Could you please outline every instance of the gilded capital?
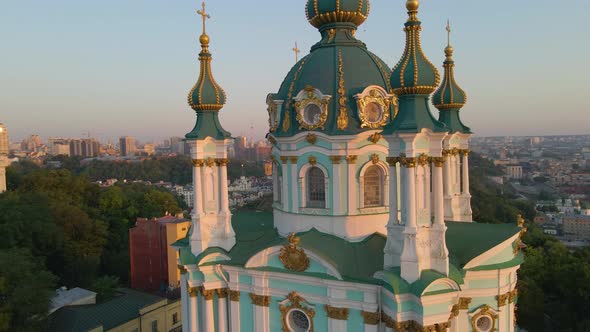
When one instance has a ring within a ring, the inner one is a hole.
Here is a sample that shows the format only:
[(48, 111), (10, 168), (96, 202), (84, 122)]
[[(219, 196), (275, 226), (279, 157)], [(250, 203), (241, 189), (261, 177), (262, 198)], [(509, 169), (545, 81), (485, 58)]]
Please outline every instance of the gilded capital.
[(298, 158), (297, 156), (290, 156), (289, 159), (292, 165), (293, 164), (297, 164)]
[(444, 166), (445, 158), (443, 157), (431, 157), (431, 160), (435, 167), (442, 167)]
[(400, 158), (398, 157), (387, 157), (386, 159), (389, 165), (389, 166), (394, 167), (396, 166), (399, 161), (400, 163)]
[(515, 288), (515, 289), (508, 293), (508, 302), (510, 303), (514, 303), (518, 294), (518, 289)]
[(473, 298), (461, 297), (459, 300), (458, 304), (459, 310), (468, 310), (469, 308), (469, 304), (471, 303), (472, 299)]
[(356, 162), (358, 158), (358, 156), (356, 155), (348, 155), (350, 156), (346, 156), (346, 161), (347, 159), (348, 164), (356, 164)]
[(424, 166), (428, 164), (429, 163), (430, 157), (428, 155), (424, 154), (420, 154), (417, 158), (417, 162), (420, 166)]
[(234, 290), (230, 290), (228, 291), (229, 295), (230, 301), (237, 302), (239, 302), (240, 298), (240, 291)]
[(182, 274), (186, 274), (187, 272), (186, 268), (184, 266), (180, 265), (177, 266), (177, 267), (181, 275)]
[(259, 306), (265, 307), (269, 307), (270, 303), (270, 296), (262, 295), (258, 295), (251, 293), (249, 295), (253, 304)]
[(204, 165), (204, 161), (200, 159), (193, 159), (192, 162), (194, 167), (203, 167)]
[(215, 290), (208, 290), (202, 289), (201, 292), (202, 296), (206, 299), (204, 300), (212, 300), (215, 293)]
[(213, 167), (215, 164), (215, 159), (214, 159), (210, 157), (205, 160), (205, 161), (206, 166), (209, 167)]
[(497, 301), (498, 305), (498, 307), (502, 307), (502, 306), (506, 305), (506, 303), (510, 294), (510, 293), (511, 292), (507, 293), (496, 296)]
[(460, 153), (464, 156), (469, 156), (469, 155), (471, 151), (468, 149), (464, 149), (460, 150)]
[(454, 148), (450, 151), (451, 153), (451, 155), (456, 156), (460, 153), (460, 150), (458, 148)]
[(228, 294), (228, 289), (226, 288), (219, 288), (221, 289), (217, 289), (216, 292), (218, 296), (218, 298), (227, 298)]
[(349, 310), (346, 308), (339, 308), (333, 307), (329, 305), (325, 305), (325, 309), (329, 318), (339, 320), (347, 320), (348, 318)]
[(221, 159), (217, 159), (216, 162), (219, 166), (227, 166), (229, 161), (227, 158), (223, 158)]
[(417, 162), (417, 158), (413, 157), (402, 157), (400, 161), (401, 165), (407, 168), (412, 168), (416, 167)]
[(280, 156), (280, 161), (281, 159), (282, 164), (286, 164), (288, 161), (288, 157), (286, 156)]
[(199, 292), (201, 291), (202, 287), (189, 287), (188, 292), (190, 297), (194, 297), (198, 296)]
[(399, 331), (399, 329), (395, 329), (396, 327), (396, 321), (385, 313), (382, 313), (381, 316), (381, 320), (384, 324), (385, 322), (386, 327), (390, 329), (394, 329), (395, 331)]
[(333, 165), (334, 164), (340, 164), (342, 159), (342, 156), (331, 156), (329, 157)]
[(380, 319), (379, 312), (372, 312), (362, 311), (361, 313), (364, 319), (364, 323), (367, 325), (376, 325), (379, 323)]

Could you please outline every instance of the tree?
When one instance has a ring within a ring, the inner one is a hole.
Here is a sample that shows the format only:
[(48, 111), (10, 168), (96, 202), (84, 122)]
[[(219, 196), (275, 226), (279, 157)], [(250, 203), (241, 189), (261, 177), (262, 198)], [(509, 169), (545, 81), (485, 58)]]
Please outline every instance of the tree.
[(36, 258), (27, 249), (9, 249), (0, 251), (0, 331), (41, 331), (45, 326), (45, 321), (48, 310), (49, 301), (54, 291), (56, 278), (46, 270), (42, 261)]
[(98, 299), (101, 302), (106, 301), (114, 297), (119, 287), (119, 278), (114, 276), (104, 276), (95, 280), (91, 288), (95, 292), (97, 293)]

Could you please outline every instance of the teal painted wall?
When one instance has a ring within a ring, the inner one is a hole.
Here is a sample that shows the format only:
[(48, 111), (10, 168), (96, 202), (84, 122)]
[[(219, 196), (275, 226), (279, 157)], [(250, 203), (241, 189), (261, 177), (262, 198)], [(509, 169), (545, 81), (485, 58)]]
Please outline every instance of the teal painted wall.
[(271, 297), (270, 302), (269, 311), (269, 315), (270, 331), (282, 331), (281, 313), (279, 309), (279, 302), (284, 300), (277, 297)]
[(300, 294), (305, 298), (305, 294), (312, 294), (316, 295), (327, 296), (327, 288), (323, 286), (319, 286), (305, 285), (295, 283), (281, 280), (271, 279), (269, 282), (269, 287), (272, 288), (282, 289), (290, 292), (292, 291), (296, 291)]
[(315, 314), (313, 321), (314, 323), (314, 331), (328, 331), (328, 320), (327, 313), (325, 309), (325, 305), (319, 304), (318, 304), (314, 306)]
[(347, 291), (347, 298), (348, 300), (359, 301), (364, 301), (364, 293), (360, 291), (348, 290)]
[(423, 311), (425, 316), (440, 314), (445, 314), (450, 313), (453, 304), (451, 303), (441, 303), (443, 304), (438, 304), (427, 306), (425, 306)]
[(498, 285), (498, 280), (496, 279), (483, 279), (479, 280), (472, 280), (468, 282), (469, 288), (471, 289), (492, 288), (496, 288)]
[(249, 293), (244, 292), (240, 294), (240, 332), (254, 332), (253, 306), (250, 298)]
[(252, 277), (247, 275), (240, 274), (238, 278), (238, 282), (241, 284), (247, 285), (251, 285), (252, 283)]
[(364, 320), (361, 314), (361, 310), (356, 310), (353, 309), (349, 310), (349, 316), (347, 322), (347, 331), (364, 331)]
[(217, 294), (215, 294), (213, 300), (213, 304), (214, 320), (215, 331), (219, 330), (219, 316), (218, 312), (219, 308), (219, 300)]

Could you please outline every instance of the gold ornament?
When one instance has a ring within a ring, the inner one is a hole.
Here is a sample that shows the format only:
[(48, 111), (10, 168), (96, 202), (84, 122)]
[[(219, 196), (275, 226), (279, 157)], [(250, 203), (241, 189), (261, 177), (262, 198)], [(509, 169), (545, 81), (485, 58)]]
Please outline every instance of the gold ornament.
[[(328, 104), (331, 97), (322, 95), (318, 90), (308, 85), (298, 96), (294, 105), (296, 112), (296, 118), (300, 125), (300, 129), (312, 130), (317, 129), (323, 129), (328, 116)], [(313, 122), (307, 122), (305, 114), (307, 107), (314, 105), (321, 111), (316, 117)], [(305, 91), (305, 96), (301, 95)]]
[(195, 168), (196, 167), (203, 167), (204, 163), (204, 161), (199, 159), (193, 159), (192, 162)]
[(370, 159), (373, 164), (374, 165), (378, 164), (380, 162), (380, 158), (378, 154), (372, 154)]
[(350, 156), (346, 156), (346, 161), (347, 159), (348, 164), (355, 164), (358, 158), (358, 156), (354, 155), (348, 155)]
[(459, 310), (468, 310), (469, 308), (469, 304), (470, 304), (472, 300), (471, 298), (463, 297), (461, 298), (459, 298), (458, 306)]
[(420, 154), (417, 159), (417, 161), (420, 166), (424, 166), (428, 164), (430, 159), (429, 159), (428, 155), (424, 154)]
[[(379, 89), (374, 88), (364, 94), (357, 95), (357, 104), (359, 116), (361, 123), (361, 128), (367, 128), (376, 129), (386, 125), (390, 115), (389, 109), (391, 102), (391, 97), (389, 96)], [(380, 111), (380, 117), (375, 118), (375, 114), (370, 114), (369, 111), (374, 111), (374, 108), (369, 109), (371, 105), (378, 107)]]
[(443, 167), (444, 165), (445, 160), (444, 157), (431, 157), (431, 159), (435, 167)]
[(313, 145), (316, 144), (317, 140), (317, 136), (315, 134), (311, 133), (309, 133), (306, 137), (306, 141), (311, 144)]
[(207, 167), (213, 167), (215, 163), (215, 159), (214, 159), (210, 157), (206, 159), (205, 163)]
[(287, 321), (288, 317), (288, 313), (293, 309), (297, 309), (305, 313), (310, 319), (310, 323), (309, 332), (314, 332), (313, 322), (313, 318), (315, 315), (315, 311), (306, 300), (301, 297), (297, 292), (292, 292), (287, 295), (286, 300), (282, 302), (290, 302), (290, 305), (280, 304), (279, 308), (281, 315), (282, 331), (287, 332), (291, 331), (288, 327)]
[(382, 138), (383, 136), (379, 133), (374, 133), (373, 135), (369, 136), (369, 141), (373, 143), (373, 144), (377, 144)]
[(240, 291), (233, 290), (229, 290), (229, 295), (230, 301), (237, 302), (239, 302), (240, 298)]
[(228, 294), (228, 289), (226, 288), (219, 288), (221, 289), (217, 289), (216, 292), (218, 296), (218, 298), (227, 298)]
[(212, 300), (215, 293), (215, 290), (209, 290), (201, 289), (201, 293), (205, 300)]
[(478, 312), (472, 317), (471, 322), (472, 327), (473, 331), (477, 331), (476, 326), (477, 321), (480, 317), (485, 316), (489, 317), (491, 319), (492, 323), (492, 327), (489, 331), (496, 331), (496, 322), (498, 318), (498, 315), (494, 313), (488, 305), (483, 305), (482, 307), (481, 305), (479, 312)]
[(308, 158), (308, 162), (313, 166), (315, 166), (317, 164), (317, 160), (315, 156), (311, 156)]
[(346, 108), (346, 104), (347, 100), (345, 87), (344, 82), (344, 78), (343, 63), (341, 51), (339, 51), (338, 58), (339, 63), (338, 65), (339, 81), (338, 85), (339, 103), (339, 113), (338, 117), (337, 122), (338, 129), (343, 130), (347, 128), (349, 123), (348, 114)]
[(379, 322), (379, 312), (372, 312), (362, 311), (361, 314), (362, 315), (364, 319), (364, 323), (367, 325), (377, 325)]
[(334, 164), (340, 164), (341, 160), (342, 160), (342, 156), (331, 156), (329, 157), (333, 165)]
[(304, 250), (301, 248), (297, 248), (300, 242), (300, 238), (295, 235), (295, 233), (293, 233), (287, 237), (289, 243), (284, 245), (280, 252), (279, 258), (287, 270), (299, 272), (303, 272), (309, 268), (310, 261)]
[(267, 110), (267, 111), (269, 115), (269, 131), (271, 132), (275, 132), (278, 126), (277, 120), (278, 112), (277, 105), (271, 100), (268, 105)]

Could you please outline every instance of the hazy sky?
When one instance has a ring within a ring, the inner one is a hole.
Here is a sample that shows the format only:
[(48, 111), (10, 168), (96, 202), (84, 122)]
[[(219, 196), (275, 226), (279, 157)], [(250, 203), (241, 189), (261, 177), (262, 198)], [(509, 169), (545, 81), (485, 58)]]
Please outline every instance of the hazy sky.
[[(192, 129), (196, 115), (186, 103), (186, 96), (198, 76), (198, 37), (201, 32), (201, 21), (194, 11), (201, 6), (197, 0), (110, 0), (92, 1), (70, 0), (0, 0), (0, 121), (7, 125), (12, 140), (19, 140), (34, 132), (45, 138), (53, 136), (78, 137), (89, 131), (101, 138), (115, 138), (121, 135), (132, 135), (144, 140), (158, 140), (170, 136), (181, 136)], [(444, 59), (443, 50), (446, 43), (445, 22), (450, 17), (453, 27), (452, 43), (455, 48), (456, 78), (470, 96), (462, 118), (478, 135), (521, 135), (590, 134), (590, 64), (590, 0), (495, 0), (422, 0), (419, 16), (423, 23), (423, 47), (431, 62), (441, 66)], [(305, 0), (210, 0), (207, 4), (212, 18), (208, 23), (215, 78), (228, 94), (229, 101), (221, 113), (222, 124), (235, 135), (263, 137), (267, 129), (266, 94), (277, 91), (284, 77), (294, 63), (293, 45), (296, 40), (305, 55), (319, 38), (319, 32), (305, 21)], [(369, 49), (393, 66), (402, 54), (404, 43), (403, 24), (407, 18), (403, 0), (372, 0), (371, 14), (356, 36), (367, 43)]]

